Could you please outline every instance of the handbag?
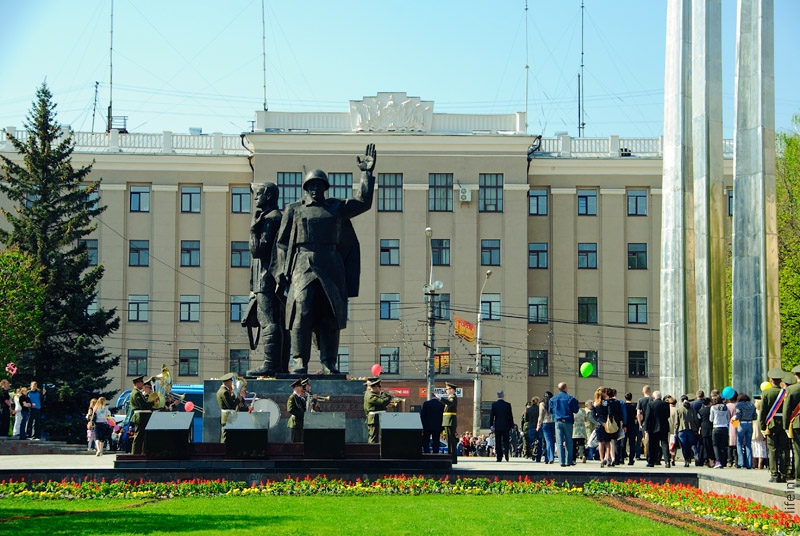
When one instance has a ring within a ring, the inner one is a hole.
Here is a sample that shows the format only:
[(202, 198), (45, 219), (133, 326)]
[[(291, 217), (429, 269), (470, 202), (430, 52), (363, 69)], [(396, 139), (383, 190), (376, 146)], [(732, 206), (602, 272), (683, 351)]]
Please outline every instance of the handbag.
[(606, 432), (610, 434), (615, 434), (620, 429), (617, 423), (609, 413), (606, 421), (603, 426)]
[(596, 430), (592, 430), (592, 431), (587, 442), (587, 447), (592, 448), (597, 448), (598, 446), (597, 432)]

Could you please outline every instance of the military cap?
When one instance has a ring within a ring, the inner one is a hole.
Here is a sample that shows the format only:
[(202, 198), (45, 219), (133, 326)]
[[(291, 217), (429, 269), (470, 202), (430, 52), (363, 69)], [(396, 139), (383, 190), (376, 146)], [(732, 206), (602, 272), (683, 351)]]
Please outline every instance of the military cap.
[(301, 384), (304, 386), (305, 386), (309, 385), (310, 381), (310, 379), (308, 378), (304, 378), (301, 380)]
[(144, 385), (148, 385), (152, 386), (153, 382), (153, 377), (148, 377), (148, 378), (144, 380)]
[(791, 372), (795, 374), (800, 374), (800, 365), (797, 365), (791, 369)]
[(229, 381), (234, 379), (235, 375), (234, 373), (227, 373), (220, 378), (221, 381)]
[(774, 367), (770, 369), (769, 370), (767, 374), (769, 378), (774, 379), (782, 379), (784, 375), (784, 371), (779, 367)]
[(298, 378), (291, 384), (292, 389), (293, 388), (302, 386), (302, 380)]
[(376, 385), (381, 385), (381, 379), (379, 378), (369, 378), (364, 384), (365, 386), (370, 387)]
[(448, 388), (457, 389), (457, 386), (454, 384), (447, 382), (445, 384), (447, 389)]
[(789, 373), (785, 373), (785, 375), (783, 378), (783, 382), (787, 385), (792, 385), (796, 383), (797, 381), (796, 377), (793, 374)]
[(144, 382), (144, 376), (139, 376), (132, 379), (132, 382), (134, 385), (139, 382)]

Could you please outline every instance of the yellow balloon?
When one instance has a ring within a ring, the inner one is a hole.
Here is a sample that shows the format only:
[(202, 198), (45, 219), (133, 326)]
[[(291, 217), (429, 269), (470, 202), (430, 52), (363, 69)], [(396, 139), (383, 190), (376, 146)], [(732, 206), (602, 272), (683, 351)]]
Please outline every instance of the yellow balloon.
[(771, 383), (768, 381), (764, 381), (760, 386), (760, 388), (762, 392), (770, 388), (771, 387)]

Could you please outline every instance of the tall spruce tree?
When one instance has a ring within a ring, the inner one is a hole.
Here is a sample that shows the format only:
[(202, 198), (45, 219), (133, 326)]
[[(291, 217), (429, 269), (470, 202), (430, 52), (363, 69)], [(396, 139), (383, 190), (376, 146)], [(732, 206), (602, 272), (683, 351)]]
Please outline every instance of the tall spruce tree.
[(114, 395), (103, 391), (111, 381), (106, 374), (119, 364), (119, 356), (113, 356), (104, 349), (102, 339), (120, 327), (116, 309), (105, 310), (96, 305), (97, 287), (104, 273), (102, 265), (92, 266), (85, 239), (96, 229), (96, 218), (105, 210), (97, 203), (100, 181), (87, 181), (92, 165), (74, 169), (71, 162), (75, 145), (70, 133), (64, 133), (56, 120), (55, 105), (47, 85), (43, 84), (37, 91), (35, 100), (24, 125), (28, 135), (24, 142), (9, 137), (20, 158), (14, 161), (2, 156), (0, 191), (6, 195), (13, 206), (1, 210), (11, 227), (0, 231), (0, 242), (30, 254), (40, 266), (45, 293), (40, 312), (41, 334), (18, 359), (17, 382), (38, 381), (40, 386), (49, 386), (42, 414), (45, 433), (51, 438), (80, 442), (85, 435), (85, 421), (81, 418), (91, 397), (98, 395)]

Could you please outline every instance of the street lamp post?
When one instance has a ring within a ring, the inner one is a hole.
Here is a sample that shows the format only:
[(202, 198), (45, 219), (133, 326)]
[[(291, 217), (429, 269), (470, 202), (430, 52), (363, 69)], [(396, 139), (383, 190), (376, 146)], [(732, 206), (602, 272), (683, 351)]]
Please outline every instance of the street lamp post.
[(475, 368), (474, 391), (473, 424), (473, 435), (476, 436), (479, 434), (480, 426), (480, 413), (482, 388), (481, 373), (481, 360), (482, 344), (481, 331), (482, 309), (481, 299), (485, 286), (492, 274), (492, 270), (487, 270), (484, 281), (479, 294), (476, 330), (476, 355)]
[(427, 355), (426, 373), (427, 383), (427, 399), (433, 398), (435, 372), (434, 367), (435, 339), (435, 323), (434, 304), (437, 293), (443, 286), (442, 281), (434, 281), (433, 268), (434, 265), (432, 243), (432, 228), (428, 227), (424, 231), (429, 244), (430, 260), (429, 282), (423, 286), (423, 293), (428, 298), (427, 316), (428, 332)]

